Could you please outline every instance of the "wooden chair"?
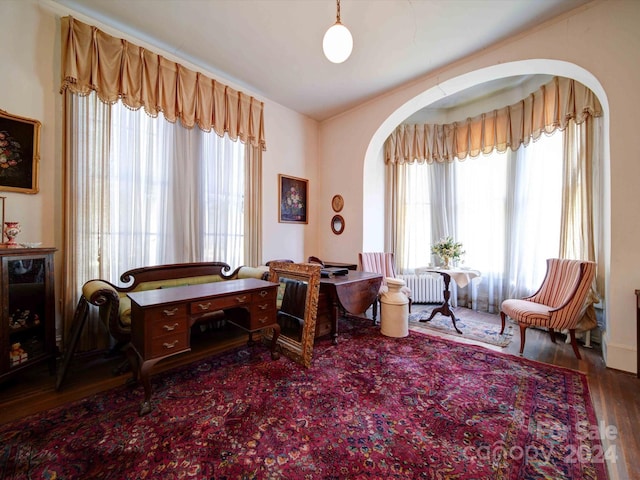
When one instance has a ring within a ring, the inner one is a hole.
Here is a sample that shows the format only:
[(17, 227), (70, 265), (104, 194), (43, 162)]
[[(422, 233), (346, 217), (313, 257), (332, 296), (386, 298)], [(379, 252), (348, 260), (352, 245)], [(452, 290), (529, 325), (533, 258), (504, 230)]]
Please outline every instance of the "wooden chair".
[[(362, 271), (379, 273), (383, 275), (383, 279), (377, 299), (373, 302), (373, 320), (376, 321), (378, 305), (380, 300), (380, 296), (388, 290), (386, 279), (387, 277), (396, 278), (394, 254), (385, 252), (364, 252), (359, 254), (359, 269)], [(409, 313), (411, 310), (412, 301), (411, 296), (411, 290), (405, 286), (400, 289), (409, 299)]]
[(568, 330), (570, 335), (572, 347), (577, 358), (581, 358), (575, 336), (576, 327), (586, 308), (585, 302), (595, 276), (595, 263), (590, 261), (561, 259), (547, 259), (547, 270), (545, 278), (539, 290), (532, 295), (523, 299), (508, 299), (502, 302), (500, 314), (502, 323), (501, 334), (504, 330), (506, 315), (519, 324), (521, 336), (520, 347), (520, 356), (524, 352), (526, 329), (531, 326), (547, 327), (552, 340), (555, 344), (555, 330)]

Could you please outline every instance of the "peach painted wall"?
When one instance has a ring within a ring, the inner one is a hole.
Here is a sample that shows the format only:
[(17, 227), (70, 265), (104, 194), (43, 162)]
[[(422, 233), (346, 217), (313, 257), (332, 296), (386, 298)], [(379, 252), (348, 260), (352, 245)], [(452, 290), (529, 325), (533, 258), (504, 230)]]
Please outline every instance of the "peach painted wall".
[[(298, 262), (304, 261), (317, 250), (318, 241), (316, 233), (318, 222), (318, 175), (317, 171), (318, 131), (317, 122), (274, 103), (268, 103), (265, 108), (265, 124), (268, 150), (263, 155), (263, 258), (265, 262), (271, 259), (291, 259)], [(308, 179), (310, 200), (308, 213), (309, 221), (308, 225), (300, 224), (278, 223), (278, 174)]]
[[(324, 227), (319, 230), (321, 246), (319, 254), (325, 258), (354, 259), (364, 246), (384, 245), (380, 236), (382, 215), (373, 213), (366, 207), (375, 194), (369, 184), (376, 185), (380, 169), (369, 164), (378, 160), (382, 143), (393, 127), (411, 113), (441, 97), (441, 90), (453, 93), (475, 83), (513, 74), (542, 73), (571, 76), (593, 89), (605, 107), (605, 132), (610, 139), (605, 146), (605, 205), (606, 294), (605, 305), (608, 328), (604, 338), (607, 366), (631, 372), (636, 372), (635, 288), (640, 288), (640, 218), (640, 197), (635, 192), (640, 181), (640, 165), (633, 145), (637, 134), (634, 119), (640, 106), (640, 63), (636, 60), (640, 47), (640, 34), (637, 27), (640, 21), (640, 3), (626, 0), (596, 1), (523, 34), (392, 91), (343, 114), (320, 124), (320, 161), (324, 168), (321, 173), (320, 222), (321, 227), (331, 213), (329, 204), (332, 194), (346, 192), (345, 215), (348, 231), (339, 239)], [(371, 224), (363, 224), (363, 218)]]
[(59, 113), (59, 60), (53, 56), (53, 51), (59, 42), (59, 35), (56, 36), (56, 23), (52, 15), (44, 15), (34, 2), (3, 1), (0, 19), (0, 62), (2, 73), (0, 77), (0, 109), (16, 115), (32, 118), (41, 121), (39, 193), (34, 195), (10, 192), (0, 192), (6, 199), (6, 219), (20, 221), (22, 228), (17, 240), (28, 242), (42, 241), (45, 246), (59, 245), (60, 231), (53, 225), (61, 225), (60, 197), (61, 173), (59, 161), (60, 156)]

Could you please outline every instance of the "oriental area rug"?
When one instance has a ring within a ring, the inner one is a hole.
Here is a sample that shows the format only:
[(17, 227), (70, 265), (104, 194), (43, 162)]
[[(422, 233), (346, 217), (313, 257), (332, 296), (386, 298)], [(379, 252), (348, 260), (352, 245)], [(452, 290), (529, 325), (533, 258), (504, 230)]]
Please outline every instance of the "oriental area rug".
[(519, 479), (607, 479), (606, 468), (586, 378), (582, 374), (416, 332), (404, 338), (386, 338), (368, 321), (341, 321), (340, 343), (336, 346), (321, 338), (316, 344), (311, 368), (303, 368), (285, 357), (274, 362), (262, 344), (245, 347), (152, 377), (154, 410), (143, 418), (137, 415), (143, 388), (123, 386), (55, 409), (0, 426), (0, 479), (175, 479)]
[[(505, 331), (501, 334), (501, 325), (470, 318), (465, 318), (465, 313), (469, 314), (470, 310), (466, 309), (460, 309), (455, 311), (456, 319), (456, 324), (463, 334), (459, 334), (454, 328), (451, 318), (437, 313), (431, 321), (420, 321), (428, 319), (431, 313), (432, 309), (428, 309), (409, 314), (409, 324), (412, 329), (418, 329), (431, 330), (453, 336), (501, 347), (505, 347), (512, 341), (513, 335), (513, 325), (510, 321), (505, 327)], [(459, 311), (465, 312), (461, 319)]]

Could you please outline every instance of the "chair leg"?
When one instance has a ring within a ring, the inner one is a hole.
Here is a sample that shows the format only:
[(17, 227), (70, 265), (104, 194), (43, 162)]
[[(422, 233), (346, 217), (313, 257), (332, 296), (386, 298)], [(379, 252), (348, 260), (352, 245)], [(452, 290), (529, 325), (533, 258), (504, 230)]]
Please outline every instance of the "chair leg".
[(555, 332), (553, 328), (549, 328), (549, 332), (552, 343), (556, 343), (556, 341)]
[(376, 298), (373, 303), (372, 308), (372, 313), (374, 325), (376, 324), (377, 313), (378, 307), (378, 298)]
[(526, 337), (526, 333), (527, 325), (521, 324), (519, 325), (520, 329), (520, 356), (523, 356), (523, 352), (525, 344)]
[(570, 329), (569, 332), (570, 334), (572, 347), (577, 358), (577, 359), (581, 359), (581, 356), (578, 347), (575, 334), (575, 329)]
[(84, 296), (81, 296), (78, 302), (74, 315), (69, 335), (69, 339), (65, 348), (61, 366), (57, 373), (57, 376), (55, 390), (60, 391), (67, 374), (70, 364), (75, 352), (79, 338), (89, 316), (89, 305)]
[(503, 334), (505, 328), (506, 322), (506, 315), (505, 313), (501, 311), (500, 314), (502, 324), (500, 334)]

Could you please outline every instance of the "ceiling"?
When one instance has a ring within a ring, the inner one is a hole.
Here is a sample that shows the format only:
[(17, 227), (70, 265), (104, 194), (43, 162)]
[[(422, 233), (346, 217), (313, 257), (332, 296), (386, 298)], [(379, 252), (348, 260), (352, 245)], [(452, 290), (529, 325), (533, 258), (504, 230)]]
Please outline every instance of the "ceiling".
[[(334, 0), (48, 0), (54, 4), (59, 4), (187, 61), (196, 67), (256, 96), (262, 96), (319, 121), (329, 118), (394, 88), (488, 47), (500, 41), (586, 3), (591, 0), (341, 0), (341, 20), (350, 30), (354, 39), (353, 54), (343, 64), (331, 64), (322, 53), (322, 40), (325, 30), (336, 21), (336, 4)], [(487, 89), (475, 89), (486, 96)]]

